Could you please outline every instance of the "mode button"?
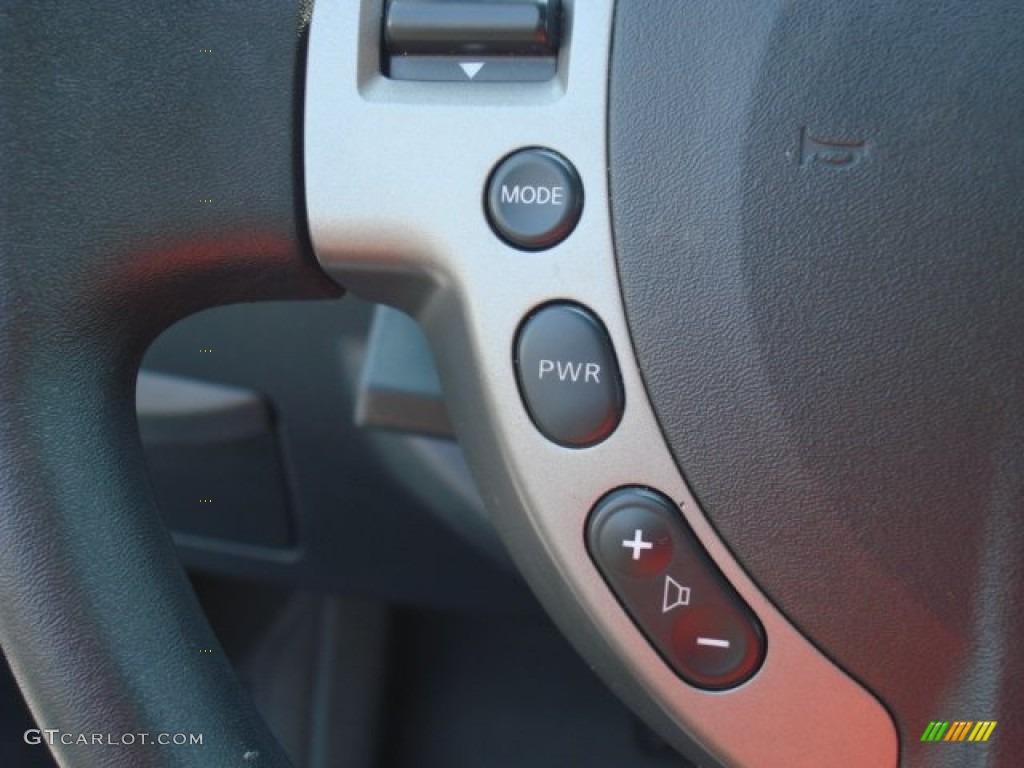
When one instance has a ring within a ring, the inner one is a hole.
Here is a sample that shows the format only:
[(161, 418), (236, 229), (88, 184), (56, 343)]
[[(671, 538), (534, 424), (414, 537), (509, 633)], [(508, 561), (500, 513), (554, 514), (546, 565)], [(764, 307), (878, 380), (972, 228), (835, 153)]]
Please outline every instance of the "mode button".
[(488, 218), (495, 232), (509, 244), (525, 250), (539, 250), (551, 247), (562, 241), (572, 232), (580, 217), (583, 204), (582, 184), (574, 168), (566, 159), (550, 150), (538, 148), (520, 150), (504, 159), (493, 172), (489, 180), (485, 197)]
[(527, 410), (537, 428), (549, 439), (563, 446), (581, 448), (596, 444), (609, 436), (617, 426), (622, 416), (624, 399), (618, 366), (610, 340), (601, 322), (587, 309), (572, 303), (557, 303), (544, 306), (527, 317), (517, 333), (514, 357), (519, 388)]

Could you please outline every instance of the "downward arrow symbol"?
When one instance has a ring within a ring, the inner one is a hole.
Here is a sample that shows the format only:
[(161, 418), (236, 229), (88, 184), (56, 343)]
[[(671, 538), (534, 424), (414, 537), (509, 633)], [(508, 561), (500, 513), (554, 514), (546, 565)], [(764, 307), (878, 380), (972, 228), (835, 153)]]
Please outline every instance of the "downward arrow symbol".
[(484, 67), (485, 63), (483, 62), (460, 62), (459, 65), (469, 79), (473, 80), (480, 70)]

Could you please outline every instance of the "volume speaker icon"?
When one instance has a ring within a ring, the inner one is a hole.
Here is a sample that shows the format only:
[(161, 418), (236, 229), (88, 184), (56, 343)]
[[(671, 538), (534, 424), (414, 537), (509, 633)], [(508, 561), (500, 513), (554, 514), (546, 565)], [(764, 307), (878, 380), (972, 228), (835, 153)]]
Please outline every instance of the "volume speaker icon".
[(690, 588), (682, 585), (670, 576), (666, 575), (664, 584), (663, 603), (663, 613), (668, 613), (674, 609), (688, 605), (690, 600)]

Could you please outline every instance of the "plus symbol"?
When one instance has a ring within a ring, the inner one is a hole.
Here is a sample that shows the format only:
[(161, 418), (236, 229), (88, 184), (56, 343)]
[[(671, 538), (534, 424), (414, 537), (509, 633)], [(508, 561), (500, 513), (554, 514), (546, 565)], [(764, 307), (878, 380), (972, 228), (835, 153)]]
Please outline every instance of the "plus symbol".
[(633, 554), (632, 559), (636, 561), (640, 560), (642, 551), (647, 550), (651, 550), (654, 546), (652, 542), (644, 541), (642, 537), (642, 529), (636, 529), (633, 540), (624, 540), (622, 544), (624, 548), (629, 548), (633, 550)]

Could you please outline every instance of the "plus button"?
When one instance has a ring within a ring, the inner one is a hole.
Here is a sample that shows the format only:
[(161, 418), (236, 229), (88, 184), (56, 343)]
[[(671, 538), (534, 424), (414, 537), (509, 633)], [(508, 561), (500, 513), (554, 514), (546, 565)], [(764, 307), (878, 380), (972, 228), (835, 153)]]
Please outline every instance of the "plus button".
[(636, 529), (633, 540), (624, 540), (622, 543), (623, 548), (627, 548), (632, 549), (632, 559), (636, 561), (640, 560), (642, 551), (653, 549), (653, 542), (643, 541), (643, 534), (641, 529)]

